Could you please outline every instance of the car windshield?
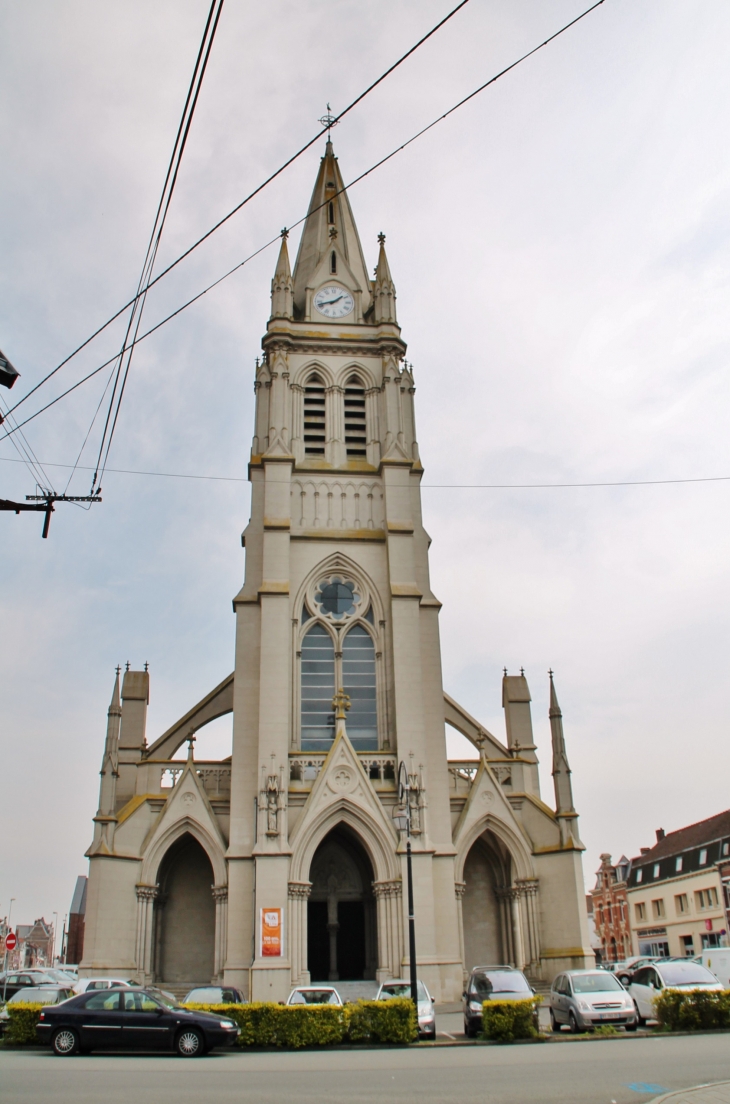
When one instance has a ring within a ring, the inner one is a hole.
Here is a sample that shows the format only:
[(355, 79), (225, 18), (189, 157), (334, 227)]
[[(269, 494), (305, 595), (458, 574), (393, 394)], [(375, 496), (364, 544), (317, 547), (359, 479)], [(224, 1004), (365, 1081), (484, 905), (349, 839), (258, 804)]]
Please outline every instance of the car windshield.
[(8, 1003), (28, 1003), (51, 1004), (59, 1003), (72, 995), (72, 989), (61, 989), (57, 987), (28, 987), (27, 989), (21, 990), (9, 999)]
[(298, 990), (292, 993), (289, 1004), (339, 1004), (335, 991), (328, 989), (309, 989), (307, 990)]
[(679, 962), (666, 965), (662, 964), (659, 971), (665, 986), (677, 986), (716, 983), (716, 978), (706, 969), (701, 965), (691, 962)]
[(203, 988), (195, 989), (188, 993), (185, 999), (185, 1003), (207, 1003), (212, 1004), (221, 1002), (223, 998), (222, 989), (209, 987), (210, 988)]
[(157, 1001), (168, 1009), (177, 1010), (182, 1007), (172, 995), (157, 990), (153, 990), (150, 995)]
[[(398, 998), (405, 998), (410, 999), (411, 995), (411, 990), (410, 983), (400, 982), (387, 984), (383, 986), (379, 998), (384, 1000)], [(417, 984), (418, 1001), (429, 1001), (430, 999), (423, 982), (419, 980)]]
[(503, 993), (522, 993), (529, 995), (531, 990), (524, 976), (517, 970), (492, 971), (474, 974), (471, 980), (470, 989), (478, 994)]
[(623, 991), (623, 987), (617, 979), (611, 974), (604, 972), (596, 972), (596, 973), (572, 975), (571, 979), (574, 993), (584, 994), (588, 993), (612, 991)]

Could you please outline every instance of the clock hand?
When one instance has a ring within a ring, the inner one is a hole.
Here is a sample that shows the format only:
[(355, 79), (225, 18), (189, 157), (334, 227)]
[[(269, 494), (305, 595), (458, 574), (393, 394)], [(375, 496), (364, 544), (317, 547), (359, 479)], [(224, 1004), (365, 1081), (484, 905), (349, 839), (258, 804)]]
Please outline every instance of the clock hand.
[(341, 300), (344, 296), (342, 294), (337, 297), (333, 299), (326, 300), (321, 303), (322, 306), (327, 305), (331, 305)]

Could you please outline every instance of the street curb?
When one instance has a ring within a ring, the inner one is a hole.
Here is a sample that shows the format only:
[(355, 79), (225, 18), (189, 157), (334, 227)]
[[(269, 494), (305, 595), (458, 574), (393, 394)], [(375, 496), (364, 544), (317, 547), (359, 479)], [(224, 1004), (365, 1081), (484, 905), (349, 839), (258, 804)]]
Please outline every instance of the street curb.
[(662, 1104), (662, 1102), (668, 1102), (675, 1101), (679, 1103), (685, 1101), (690, 1104), (693, 1099), (701, 1100), (701, 1094), (704, 1094), (705, 1090), (713, 1090), (720, 1089), (724, 1087), (728, 1087), (728, 1098), (730, 1101), (730, 1081), (725, 1080), (720, 1082), (708, 1083), (704, 1083), (700, 1085), (686, 1089), (675, 1090), (658, 1097), (654, 1098), (652, 1104)]

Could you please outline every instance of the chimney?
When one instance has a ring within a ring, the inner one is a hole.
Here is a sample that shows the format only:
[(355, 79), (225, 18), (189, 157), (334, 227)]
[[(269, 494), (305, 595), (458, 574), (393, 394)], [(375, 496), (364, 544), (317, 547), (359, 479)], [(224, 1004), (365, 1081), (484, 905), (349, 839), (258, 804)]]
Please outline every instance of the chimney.
[(661, 842), (665, 837), (665, 832), (663, 828), (661, 828), (656, 830), (656, 839), (657, 843)]
[(651, 849), (646, 847), (641, 847), (640, 850), (641, 855), (645, 855), (649, 853)]

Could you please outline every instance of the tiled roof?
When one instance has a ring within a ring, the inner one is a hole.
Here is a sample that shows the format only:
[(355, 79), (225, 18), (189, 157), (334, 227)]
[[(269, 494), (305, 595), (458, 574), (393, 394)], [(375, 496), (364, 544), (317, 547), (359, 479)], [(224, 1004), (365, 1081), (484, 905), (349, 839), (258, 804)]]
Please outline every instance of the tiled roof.
[(730, 836), (730, 809), (719, 814), (668, 834), (646, 853), (632, 860), (634, 864), (645, 864)]

